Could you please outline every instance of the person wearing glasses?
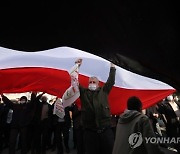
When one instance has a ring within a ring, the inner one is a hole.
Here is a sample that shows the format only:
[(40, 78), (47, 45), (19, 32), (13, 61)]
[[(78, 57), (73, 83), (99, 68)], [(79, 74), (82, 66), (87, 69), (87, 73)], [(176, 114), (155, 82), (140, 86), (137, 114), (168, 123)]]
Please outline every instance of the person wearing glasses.
[[(108, 97), (109, 94), (112, 88), (115, 83), (115, 76), (116, 70), (115, 66), (112, 62), (110, 65), (110, 69), (109, 76), (106, 82), (102, 87), (99, 85), (99, 81), (97, 77), (94, 76), (89, 78), (89, 81), (88, 88), (84, 88), (81, 84), (79, 84), (81, 107), (82, 124), (84, 129), (84, 136), (85, 150), (87, 154), (101, 154), (99, 153), (107, 154), (111, 154), (112, 152), (114, 141), (114, 136), (113, 132), (111, 128), (111, 114), (109, 106)], [(74, 62), (80, 67), (82, 63), (82, 59), (79, 59)]]

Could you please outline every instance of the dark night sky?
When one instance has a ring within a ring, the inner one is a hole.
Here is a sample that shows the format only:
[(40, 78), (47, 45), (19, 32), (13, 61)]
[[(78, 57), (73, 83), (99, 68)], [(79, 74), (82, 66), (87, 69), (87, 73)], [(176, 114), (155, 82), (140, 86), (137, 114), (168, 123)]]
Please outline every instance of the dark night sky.
[(175, 88), (180, 89), (180, 69), (179, 58), (176, 56), (178, 51), (178, 28), (177, 24), (178, 20), (177, 9), (178, 5), (171, 1), (161, 1), (153, 0), (145, 1), (143, 0), (139, 1), (127, 0), (115, 2), (86, 2), (78, 3), (67, 1), (58, 2), (50, 0), (44, 0), (36, 2), (31, 1), (17, 2), (7, 2), (0, 5), (0, 46), (25, 51), (35, 51), (48, 49), (63, 46), (67, 46), (86, 51), (103, 57), (112, 61), (120, 66), (125, 67), (135, 72), (144, 74), (144, 75), (159, 79), (170, 84)]

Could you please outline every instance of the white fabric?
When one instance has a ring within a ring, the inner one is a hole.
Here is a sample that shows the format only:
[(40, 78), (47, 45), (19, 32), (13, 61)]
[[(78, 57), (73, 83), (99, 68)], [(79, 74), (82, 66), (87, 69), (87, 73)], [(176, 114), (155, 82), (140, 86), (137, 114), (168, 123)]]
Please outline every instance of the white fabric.
[[(82, 58), (83, 62), (80, 69), (80, 74), (88, 76), (94, 76), (98, 77), (99, 81), (106, 82), (109, 73), (110, 63), (110, 62), (98, 56), (79, 50), (68, 47), (62, 47), (36, 52), (24, 52), (0, 47), (0, 69), (14, 68), (27, 67), (42, 67), (53, 68), (68, 71), (74, 64), (75, 60), (77, 60), (77, 58)], [(144, 89), (148, 90), (165, 89), (174, 89), (174, 88), (163, 82), (142, 76), (131, 72), (124, 69), (120, 67), (116, 66), (116, 77), (115, 86), (118, 87), (129, 89), (140, 89), (144, 90)]]
[(55, 103), (54, 106), (53, 114), (55, 114), (61, 119), (63, 119), (65, 115), (64, 107), (63, 107), (62, 103), (62, 99), (58, 98)]
[(180, 110), (178, 105), (173, 101), (171, 102), (169, 102), (169, 103), (173, 109), (177, 117), (180, 117)]
[(73, 103), (79, 98), (80, 94), (79, 87), (78, 77), (79, 71), (78, 73), (79, 67), (78, 69), (78, 64), (76, 64), (70, 69), (69, 74), (71, 78), (71, 85), (65, 92), (62, 97), (62, 104), (64, 108), (71, 105)]

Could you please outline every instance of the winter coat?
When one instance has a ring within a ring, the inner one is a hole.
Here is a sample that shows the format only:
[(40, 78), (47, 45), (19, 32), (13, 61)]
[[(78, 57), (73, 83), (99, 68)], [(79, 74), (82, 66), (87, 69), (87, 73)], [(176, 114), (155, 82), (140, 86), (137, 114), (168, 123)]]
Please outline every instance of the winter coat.
[(83, 126), (84, 128), (93, 129), (106, 127), (111, 125), (111, 116), (108, 100), (108, 95), (113, 86), (115, 82), (115, 75), (116, 69), (112, 67), (111, 66), (109, 76), (107, 81), (102, 88), (101, 86), (94, 91), (88, 89), (81, 86), (80, 87), (80, 99), (82, 104), (82, 108), (81, 113)]
[(131, 110), (126, 110), (122, 115), (121, 114), (117, 125), (116, 132), (115, 141), (113, 149), (113, 154), (163, 154), (163, 153), (160, 149), (159, 145), (154, 143), (152, 145), (150, 142), (146, 143), (145, 137), (155, 137), (155, 135), (152, 128), (148, 117), (145, 115), (137, 111)]

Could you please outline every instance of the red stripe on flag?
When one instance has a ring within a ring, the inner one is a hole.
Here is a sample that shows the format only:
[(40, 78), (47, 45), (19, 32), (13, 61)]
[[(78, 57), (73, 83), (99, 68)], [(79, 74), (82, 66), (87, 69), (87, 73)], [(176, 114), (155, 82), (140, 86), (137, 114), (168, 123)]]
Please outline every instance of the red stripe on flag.
[(70, 86), (70, 77), (67, 71), (60, 70), (49, 68), (11, 68), (13, 69), (8, 69), (0, 70), (0, 92), (7, 93), (15, 93), (33, 91), (43, 91), (48, 93), (54, 95), (61, 97), (66, 89)]
[[(176, 91), (171, 89), (165, 90), (150, 90), (142, 89), (144, 90), (134, 89), (128, 89), (116, 87), (113, 87), (109, 95), (109, 100), (111, 113), (114, 114), (119, 114), (123, 112), (126, 108), (126, 103), (129, 97), (134, 96), (135, 96), (139, 97), (143, 104), (143, 108), (147, 108), (155, 104), (163, 99), (167, 96), (175, 92)], [(88, 78), (85, 76), (83, 76), (81, 75), (79, 80), (81, 84), (85, 86), (86, 88), (88, 85)], [(104, 83), (100, 82), (100, 85), (103, 86), (103, 84)]]
[[(70, 85), (70, 77), (67, 71), (54, 69), (52, 68), (13, 68), (11, 69), (1, 69), (0, 72), (0, 93), (16, 93), (32, 91), (42, 91), (56, 96), (61, 97), (65, 91)], [(126, 103), (128, 98), (131, 96), (136, 96), (140, 98), (143, 103), (143, 108), (146, 108), (156, 103), (175, 91), (176, 90), (142, 90), (130, 89), (132, 90), (121, 88), (115, 87), (114, 86), (109, 96), (110, 108), (112, 114), (118, 114), (122, 112), (123, 112), (126, 107)], [(80, 84), (86, 87), (87, 87), (89, 77), (87, 76), (79, 75)], [(101, 83), (100, 82), (101, 86), (103, 85), (102, 81)]]

